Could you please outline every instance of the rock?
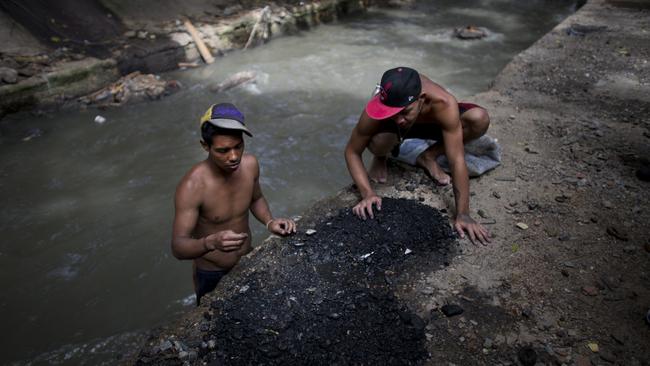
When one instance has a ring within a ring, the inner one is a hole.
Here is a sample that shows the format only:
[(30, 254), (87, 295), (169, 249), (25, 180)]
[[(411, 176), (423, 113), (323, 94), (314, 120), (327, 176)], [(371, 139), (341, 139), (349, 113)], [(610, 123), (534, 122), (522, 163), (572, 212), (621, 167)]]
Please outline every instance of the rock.
[(623, 250), (625, 253), (630, 254), (634, 253), (636, 250), (637, 249), (636, 246), (632, 245), (628, 245), (624, 247)]
[(478, 215), (483, 218), (487, 218), (488, 216), (485, 212), (485, 211), (481, 209), (480, 208), (477, 212)]
[(494, 342), (489, 338), (485, 338), (483, 345), (484, 348), (489, 349), (494, 345)]
[(612, 226), (608, 226), (606, 230), (607, 234), (608, 234), (620, 240), (625, 241), (629, 240), (629, 239), (626, 233), (620, 228)]
[(492, 193), (492, 194), (495, 198), (500, 199), (501, 197), (500, 193), (499, 193), (495, 191), (493, 192)]
[(570, 234), (564, 233), (559, 236), (558, 235), (558, 240), (561, 241), (567, 241), (571, 239), (571, 238)]
[(581, 289), (583, 294), (589, 296), (597, 296), (599, 292), (599, 290), (594, 286), (585, 286)]
[(522, 230), (526, 230), (528, 229), (528, 225), (522, 222), (518, 222), (520, 223), (516, 223), (516, 227)]
[(601, 350), (599, 353), (600, 358), (608, 362), (612, 363), (616, 363), (617, 359), (615, 355), (614, 354), (610, 352), (605, 350)]
[(566, 277), (569, 277), (570, 276), (569, 272), (565, 269), (561, 269), (561, 274)]
[(650, 164), (646, 164), (642, 166), (636, 171), (636, 175), (639, 180), (646, 181), (650, 181)]
[(0, 67), (0, 80), (5, 83), (9, 84), (13, 84), (17, 83), (18, 79), (18, 72), (14, 69), (6, 67)]
[(517, 356), (519, 360), (523, 366), (534, 366), (537, 360), (537, 354), (535, 350), (531, 347), (529, 346), (525, 346), (521, 348), (520, 348), (517, 354)]
[(597, 343), (593, 342), (589, 342), (587, 345), (588, 348), (594, 353), (598, 353), (599, 351), (599, 347)]
[(464, 311), (461, 307), (455, 304), (448, 304), (441, 307), (441, 310), (445, 316), (450, 317), (462, 314)]
[[(624, 345), (625, 343), (625, 336), (623, 333), (617, 332), (613, 332), (615, 333), (610, 334), (610, 337), (616, 342), (621, 345)], [(649, 312), (650, 314), (650, 309)]]
[(315, 234), (316, 232), (316, 230), (311, 229), (307, 229), (309, 230), (305, 230), (307, 231), (305, 232), (307, 236), (311, 236)]
[(98, 115), (94, 118), (94, 122), (99, 123), (97, 124), (102, 124), (106, 122), (106, 118), (100, 115)]
[(589, 358), (589, 357), (578, 355), (575, 359), (575, 365), (578, 366), (592, 366), (592, 364)]
[(172, 348), (173, 347), (172, 343), (168, 340), (165, 340), (160, 344), (159, 349), (162, 351), (160, 352), (164, 352)]
[(184, 47), (185, 46), (193, 42), (192, 38), (188, 33), (184, 32), (174, 32), (176, 33), (171, 33), (169, 36), (171, 40)]
[(543, 330), (548, 330), (555, 327), (557, 322), (553, 319), (544, 316), (539, 319), (538, 323), (538, 327)]
[(503, 335), (499, 334), (495, 336), (494, 343), (497, 346), (505, 343), (506, 341), (506, 337)]

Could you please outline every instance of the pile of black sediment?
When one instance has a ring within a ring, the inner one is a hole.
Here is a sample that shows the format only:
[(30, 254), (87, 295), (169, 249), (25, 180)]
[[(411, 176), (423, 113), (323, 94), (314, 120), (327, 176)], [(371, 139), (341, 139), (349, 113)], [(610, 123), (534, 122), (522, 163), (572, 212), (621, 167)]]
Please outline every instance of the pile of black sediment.
[[(309, 235), (303, 232), (285, 240), (278, 259), (280, 264), (272, 272), (256, 271), (230, 290), (230, 295), (211, 303), (210, 324), (205, 331), (200, 359), (209, 363), (232, 365), (265, 364), (335, 365), (366, 364), (414, 365), (423, 363), (428, 357), (425, 345), (425, 321), (412, 312), (394, 296), (392, 287), (393, 279), (410, 265), (438, 266), (447, 261), (455, 238), (446, 218), (437, 210), (410, 200), (384, 198), (382, 210), (371, 220), (362, 220), (354, 216), (349, 209), (341, 210), (336, 216), (325, 219), (314, 226), (316, 232)], [(426, 269), (415, 268), (416, 272)]]

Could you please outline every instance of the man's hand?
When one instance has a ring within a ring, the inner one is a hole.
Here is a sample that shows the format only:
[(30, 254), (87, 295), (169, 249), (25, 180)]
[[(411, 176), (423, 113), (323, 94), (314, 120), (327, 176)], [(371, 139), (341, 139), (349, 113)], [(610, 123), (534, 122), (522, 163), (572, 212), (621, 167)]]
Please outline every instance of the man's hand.
[(489, 232), (481, 225), (474, 220), (467, 214), (461, 214), (457, 216), (454, 225), (454, 227), (458, 233), (461, 238), (465, 238), (464, 230), (466, 230), (472, 243), (476, 243), (477, 239), (481, 244), (486, 245), (491, 242), (491, 238)]
[(296, 225), (294, 221), (290, 219), (282, 218), (275, 218), (270, 221), (267, 225), (268, 230), (272, 233), (283, 236), (289, 235), (296, 232)]
[(356, 205), (352, 209), (353, 213), (364, 220), (366, 220), (367, 216), (374, 220), (374, 215), (372, 207), (374, 203), (378, 211), (381, 211), (381, 206), (382, 200), (378, 195), (372, 194), (363, 199)]
[(248, 233), (236, 233), (231, 230), (224, 230), (207, 236), (204, 240), (204, 245), (207, 250), (210, 251), (218, 250), (226, 252), (237, 250), (240, 248), (248, 237)]

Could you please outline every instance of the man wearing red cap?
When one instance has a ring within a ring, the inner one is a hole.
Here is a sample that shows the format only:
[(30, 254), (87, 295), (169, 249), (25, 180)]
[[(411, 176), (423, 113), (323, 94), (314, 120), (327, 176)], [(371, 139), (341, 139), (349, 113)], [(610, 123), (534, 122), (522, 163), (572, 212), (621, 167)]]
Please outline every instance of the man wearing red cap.
[(244, 144), (243, 133), (253, 137), (244, 124), (244, 115), (231, 103), (222, 103), (211, 106), (201, 119), (201, 144), (208, 154), (207, 158), (193, 167), (182, 179), (177, 188), (175, 196), (175, 213), (172, 237), (172, 253), (179, 259), (194, 259), (193, 277), (198, 306), (202, 296), (215, 289), (222, 277), (239, 261), (240, 257), (251, 251), (251, 233), (248, 220), (249, 210), (272, 234), (285, 235), (295, 233), (296, 227), (294, 220), (280, 218), (273, 218), (266, 200), (262, 193), (259, 182), (259, 165), (254, 155), (244, 154)]
[[(454, 96), (425, 76), (408, 67), (399, 67), (386, 71), (383, 75), (376, 94), (368, 103), (352, 133), (345, 150), (345, 156), (348, 169), (362, 196), (362, 200), (353, 208), (353, 212), (361, 218), (374, 218), (373, 205), (379, 210), (381, 209), (381, 198), (377, 196), (370, 186), (369, 177), (381, 183), (385, 182), (387, 173), (386, 160), (390, 152), (395, 157), (400, 156), (400, 148), (404, 140), (417, 138), (437, 141), (436, 143), (414, 151), (409, 151), (415, 164), (421, 166), (438, 184), (445, 185), (451, 181), (455, 197), (456, 211), (454, 226), (459, 235), (464, 238), (466, 230), (472, 242), (478, 241), (484, 244), (491, 241), (487, 230), (469, 216), (469, 178), (464, 156), (464, 144), (484, 135), (489, 125), (489, 118), (486, 110), (474, 104), (457, 102)], [(375, 155), (368, 175), (365, 169), (361, 156), (366, 147)], [(451, 178), (437, 165), (436, 158), (444, 153), (449, 161)]]

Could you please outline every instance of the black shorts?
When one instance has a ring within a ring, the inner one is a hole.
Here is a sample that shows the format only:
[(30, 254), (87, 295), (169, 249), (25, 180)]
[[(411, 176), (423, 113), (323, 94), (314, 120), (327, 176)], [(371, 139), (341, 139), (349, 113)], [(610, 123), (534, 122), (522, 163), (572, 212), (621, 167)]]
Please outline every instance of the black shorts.
[(220, 281), (229, 271), (223, 270), (211, 271), (195, 268), (195, 283), (196, 303), (198, 307), (200, 304), (201, 297), (210, 292), (214, 290)]

